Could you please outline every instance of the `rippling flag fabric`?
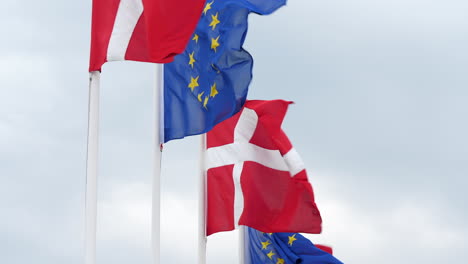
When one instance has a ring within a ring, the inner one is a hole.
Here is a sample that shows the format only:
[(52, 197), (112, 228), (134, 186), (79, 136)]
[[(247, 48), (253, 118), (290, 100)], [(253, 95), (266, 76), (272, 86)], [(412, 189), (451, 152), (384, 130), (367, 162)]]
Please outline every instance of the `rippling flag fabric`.
[(207, 235), (222, 231), (229, 231), (235, 229), (237, 225), (249, 226), (265, 232), (291, 232), (320, 233), (322, 220), (318, 209), (315, 203), (313, 190), (306, 173), (305, 167), (300, 157), (281, 128), (282, 122), (290, 102), (280, 100), (266, 101), (255, 100), (247, 101), (242, 111), (231, 118), (219, 124), (207, 134), (206, 166), (207, 172)]
[(183, 52), (196, 26), (206, 0), (93, 0), (92, 24), (91, 51), (89, 71), (100, 71), (103, 64), (108, 61), (114, 61), (127, 60), (147, 62), (164, 63), (172, 61), (174, 56)]
[(208, 0), (204, 8), (196, 29), (183, 54), (176, 56), (173, 62), (165, 65), (164, 80), (165, 85), (164, 96), (165, 113), (164, 118), (164, 128), (165, 142), (190, 135), (201, 134), (210, 130), (213, 126), (238, 112), (242, 107), (246, 99), (249, 84), (252, 78), (252, 56), (242, 48), (247, 31), (247, 21), (249, 13), (253, 12), (264, 15), (269, 14), (285, 4), (286, 0)]
[(330, 253), (319, 248), (331, 249), (330, 247), (315, 245), (309, 240), (300, 234), (298, 233), (264, 233), (251, 228), (246, 227), (246, 244), (247, 250), (245, 264), (295, 264), (299, 263), (304, 264), (344, 264)]

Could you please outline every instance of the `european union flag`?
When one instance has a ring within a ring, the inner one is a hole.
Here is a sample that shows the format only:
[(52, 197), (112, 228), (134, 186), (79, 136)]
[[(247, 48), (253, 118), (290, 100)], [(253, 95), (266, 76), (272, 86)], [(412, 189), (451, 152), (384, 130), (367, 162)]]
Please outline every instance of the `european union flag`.
[(183, 54), (176, 56), (173, 62), (165, 65), (164, 76), (164, 142), (190, 135), (201, 134), (210, 130), (213, 126), (237, 113), (242, 107), (246, 99), (249, 84), (252, 78), (252, 70), (253, 60), (250, 54), (242, 48), (247, 30), (247, 19), (250, 12), (261, 14), (269, 14), (285, 4), (286, 0), (208, 0), (202, 13), (200, 20), (194, 33)]
[(343, 264), (343, 263), (330, 254), (318, 248), (309, 240), (298, 233), (263, 233), (252, 228), (246, 227), (246, 243), (248, 247), (246, 258), (246, 264), (295, 264), (299, 263), (306, 264)]

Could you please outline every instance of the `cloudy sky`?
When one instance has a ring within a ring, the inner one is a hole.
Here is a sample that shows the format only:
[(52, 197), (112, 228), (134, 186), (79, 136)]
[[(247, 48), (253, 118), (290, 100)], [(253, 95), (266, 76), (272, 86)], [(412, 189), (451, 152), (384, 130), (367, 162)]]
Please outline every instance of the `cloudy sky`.
[[(468, 2), (461, 0), (291, 0), (286, 7), (267, 17), (251, 16), (246, 46), (255, 59), (254, 76), (249, 99), (285, 99), (294, 100), (284, 124), (284, 129), (305, 161), (324, 221), (324, 234), (307, 236), (313, 241), (333, 245), (336, 256), (346, 263), (366, 264), (459, 263), (468, 257), (468, 201), (466, 193), (468, 173)], [(85, 169), (86, 154), (89, 46), (91, 1), (10, 1), (0, 9), (0, 118), (0, 262), (7, 264), (37, 263), (44, 264), (82, 263), (83, 255)], [(98, 236), (98, 263), (150, 263), (151, 162), (153, 65), (141, 63), (107, 63), (102, 70)], [(162, 263), (196, 263), (198, 136), (167, 143), (164, 151), (162, 185)], [(208, 243), (208, 263), (237, 263), (237, 234), (232, 232), (210, 236)]]

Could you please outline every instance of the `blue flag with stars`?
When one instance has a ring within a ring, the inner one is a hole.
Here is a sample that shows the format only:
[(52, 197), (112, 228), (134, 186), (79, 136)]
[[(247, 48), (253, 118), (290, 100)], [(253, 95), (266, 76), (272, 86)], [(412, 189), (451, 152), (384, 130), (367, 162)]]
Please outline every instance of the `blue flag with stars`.
[(309, 240), (300, 234), (298, 233), (264, 233), (252, 228), (245, 227), (246, 233), (246, 241), (247, 251), (245, 264), (295, 264), (299, 263), (304, 264), (343, 264), (343, 263), (330, 254), (318, 248)]
[(164, 142), (192, 135), (201, 134), (211, 130), (213, 126), (237, 113), (242, 107), (246, 99), (249, 84), (252, 78), (252, 70), (253, 60), (250, 54), (242, 48), (247, 30), (247, 20), (250, 12), (261, 14), (269, 14), (285, 4), (286, 0), (208, 0), (203, 11), (196, 29), (183, 54), (177, 55), (172, 63), (166, 64), (164, 68)]

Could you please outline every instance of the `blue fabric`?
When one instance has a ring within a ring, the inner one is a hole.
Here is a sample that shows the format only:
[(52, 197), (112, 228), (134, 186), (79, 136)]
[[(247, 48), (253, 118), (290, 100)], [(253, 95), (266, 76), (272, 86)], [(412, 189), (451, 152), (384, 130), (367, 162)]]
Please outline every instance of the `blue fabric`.
[[(296, 264), (300, 263), (305, 264), (343, 264), (343, 263), (330, 254), (314, 246), (312, 242), (300, 234), (298, 233), (273, 233), (269, 234), (258, 231), (252, 228), (246, 227), (247, 231), (248, 247), (248, 254), (246, 254), (246, 263), (251, 264)], [(293, 235), (295, 240), (292, 240), (290, 245), (288, 243)], [(262, 243), (267, 243), (263, 245)]]
[[(173, 62), (165, 65), (164, 72), (164, 142), (174, 139), (182, 138), (186, 136), (205, 133), (218, 123), (230, 117), (239, 111), (245, 102), (249, 85), (252, 78), (252, 70), (253, 60), (250, 54), (242, 48), (247, 30), (247, 19), (250, 12), (261, 14), (269, 14), (285, 4), (286, 0), (208, 0), (206, 6), (192, 38), (188, 44), (184, 53), (176, 56)], [(220, 45), (212, 49), (212, 43), (216, 40)], [(191, 54), (196, 61), (190, 64)], [(215, 90), (211, 89), (215, 83)], [(192, 83), (192, 89), (188, 86)]]

